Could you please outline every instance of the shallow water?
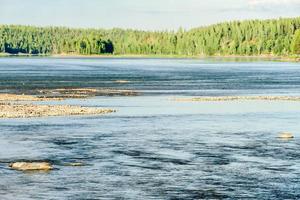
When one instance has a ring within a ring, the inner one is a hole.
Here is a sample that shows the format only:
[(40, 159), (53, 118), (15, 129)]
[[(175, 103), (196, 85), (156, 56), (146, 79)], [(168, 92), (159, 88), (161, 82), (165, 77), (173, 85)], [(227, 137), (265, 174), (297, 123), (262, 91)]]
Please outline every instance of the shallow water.
[[(49, 87), (50, 88), (73, 86), (78, 87), (94, 87), (135, 89), (141, 91), (143, 95), (135, 97), (97, 97), (85, 100), (69, 100), (58, 103), (115, 108), (119, 112), (103, 116), (83, 116), (24, 119), (0, 119), (0, 199), (154, 199), (300, 199), (300, 125), (300, 102), (275, 101), (191, 102), (171, 102), (172, 97), (203, 95), (299, 95), (300, 83), (300, 64), (265, 61), (245, 62), (225, 62), (213, 60), (165, 59), (59, 59), (37, 58), (0, 58), (0, 86), (3, 91)], [(11, 170), (7, 167), (8, 163), (15, 160), (49, 160), (54, 164), (56, 169), (48, 173), (25, 173)], [(295, 139), (287, 141), (278, 139), (277, 134), (282, 131), (294, 132)], [(83, 162), (86, 166), (78, 167), (70, 167), (64, 165), (71, 162)], [(115, 83), (119, 79), (132, 81), (125, 84)]]

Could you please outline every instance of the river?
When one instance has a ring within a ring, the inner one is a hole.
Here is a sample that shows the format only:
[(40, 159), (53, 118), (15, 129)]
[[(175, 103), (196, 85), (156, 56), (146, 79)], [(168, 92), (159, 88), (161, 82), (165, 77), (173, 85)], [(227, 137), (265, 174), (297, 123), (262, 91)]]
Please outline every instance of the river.
[[(33, 89), (76, 87), (90, 87), (137, 90), (140, 96), (102, 96), (85, 99), (71, 99), (63, 101), (52, 101), (51, 104), (66, 104), (112, 108), (118, 111), (110, 115), (90, 116), (51, 117), (23, 119), (0, 119), (0, 200), (21, 199), (243, 199), (300, 199), (300, 102), (281, 101), (178, 102), (171, 100), (175, 97), (241, 95), (284, 95), (289, 96), (300, 95), (300, 63), (279, 62), (266, 60), (178, 59), (70, 58), (29, 58), (11, 57), (0, 59), (0, 92), (22, 92)], [(16, 160), (48, 160), (54, 165), (55, 169), (49, 172), (27, 173), (11, 170), (7, 164)], [(281, 140), (276, 137), (283, 131), (293, 132), (296, 137), (292, 140)], [(84, 166), (72, 167), (63, 163), (76, 162), (84, 163)]]

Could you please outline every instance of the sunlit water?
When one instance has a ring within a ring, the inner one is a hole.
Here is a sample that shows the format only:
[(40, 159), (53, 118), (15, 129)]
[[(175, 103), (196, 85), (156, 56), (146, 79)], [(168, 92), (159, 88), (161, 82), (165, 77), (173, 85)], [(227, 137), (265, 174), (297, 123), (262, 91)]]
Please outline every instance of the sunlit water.
[[(52, 103), (105, 107), (117, 109), (117, 113), (101, 116), (83, 116), (22, 119), (0, 119), (0, 199), (163, 199), (300, 199), (300, 102), (273, 101), (193, 102), (172, 102), (173, 97), (233, 95), (300, 95), (300, 64), (264, 61), (246, 62), (227, 62), (212, 60), (146, 59), (60, 59), (38, 58), (0, 58), (0, 87), (3, 92), (20, 90), (24, 91), (35, 88), (89, 87), (133, 89), (141, 92), (142, 96), (132, 97), (98, 97), (82, 100), (78, 99)], [(55, 170), (48, 172), (23, 173), (9, 169), (8, 163), (16, 160), (48, 160), (54, 164)], [(288, 131), (294, 133), (296, 139), (284, 141), (276, 138), (281, 131)], [(81, 162), (86, 165), (79, 167), (71, 167), (64, 164), (72, 162)], [(128, 80), (132, 82), (120, 84), (115, 80)]]

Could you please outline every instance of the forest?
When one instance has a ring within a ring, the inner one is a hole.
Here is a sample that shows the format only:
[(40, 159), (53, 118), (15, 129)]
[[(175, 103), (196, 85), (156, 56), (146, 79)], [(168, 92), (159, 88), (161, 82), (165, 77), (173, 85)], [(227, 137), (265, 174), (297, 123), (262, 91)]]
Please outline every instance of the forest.
[(60, 27), (40, 27), (13, 25), (0, 25), (0, 52), (12, 54), (43, 54), (47, 55), (54, 54), (68, 54), (91, 55), (104, 54), (127, 55), (165, 55), (196, 56), (215, 55), (219, 56), (226, 55), (276, 55), (281, 56), (300, 55), (300, 17), (295, 18), (285, 18), (270, 20), (252, 20), (227, 22), (188, 30), (180, 29), (177, 31), (144, 31), (128, 29), (84, 29)]

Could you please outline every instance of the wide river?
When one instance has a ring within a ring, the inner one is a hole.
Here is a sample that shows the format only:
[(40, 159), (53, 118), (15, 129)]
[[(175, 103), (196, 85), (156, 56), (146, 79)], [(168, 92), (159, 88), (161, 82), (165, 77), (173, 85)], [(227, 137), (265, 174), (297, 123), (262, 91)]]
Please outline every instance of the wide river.
[[(127, 59), (95, 58), (11, 58), (0, 58), (0, 92), (25, 91), (31, 89), (74, 87), (88, 87), (138, 90), (141, 95), (132, 97), (99, 97), (52, 102), (54, 104), (69, 104), (113, 108), (118, 112), (109, 115), (95, 116), (52, 117), (23, 119), (0, 119), (0, 200), (32, 199), (190, 199), (300, 199), (300, 102), (284, 101), (238, 101), (216, 102), (178, 102), (171, 100), (175, 97), (240, 95), (300, 95), (300, 63), (289, 63), (261, 60), (179, 59)], [(14, 160), (47, 160), (53, 163), (56, 169), (47, 173), (43, 172), (27, 173), (11, 170), (7, 165)], [(276, 137), (283, 131), (292, 132), (296, 137), (292, 140), (281, 140)], [(70, 162), (80, 162), (86, 165), (78, 167), (65, 166)], [(115, 80), (128, 80), (121, 84)]]

